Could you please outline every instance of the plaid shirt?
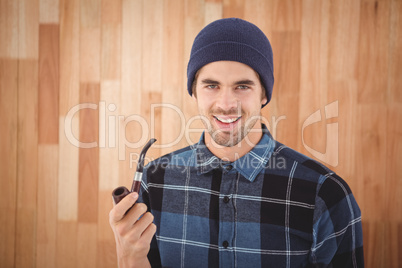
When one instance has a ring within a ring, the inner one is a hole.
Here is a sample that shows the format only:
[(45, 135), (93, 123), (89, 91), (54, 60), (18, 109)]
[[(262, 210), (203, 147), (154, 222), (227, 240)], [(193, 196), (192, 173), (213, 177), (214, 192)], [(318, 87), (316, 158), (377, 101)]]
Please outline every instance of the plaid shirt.
[(328, 169), (315, 161), (273, 140), (267, 129), (263, 126), (264, 134), (258, 145), (243, 157), (231, 163), (222, 161), (212, 154), (205, 146), (202, 135), (199, 143), (166, 155), (148, 164), (144, 172), (140, 200), (146, 204), (154, 216), (157, 229), (148, 257), (153, 267), (335, 267), (363, 267), (363, 258), (361, 216), (359, 208), (346, 182)]

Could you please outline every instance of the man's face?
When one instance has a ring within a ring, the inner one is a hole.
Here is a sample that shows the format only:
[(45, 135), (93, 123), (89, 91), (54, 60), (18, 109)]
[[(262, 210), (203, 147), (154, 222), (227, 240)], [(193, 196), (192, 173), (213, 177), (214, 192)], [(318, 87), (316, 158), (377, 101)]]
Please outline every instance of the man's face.
[(197, 93), (192, 95), (197, 100), (199, 113), (203, 118), (203, 122), (209, 136), (219, 145), (230, 147), (236, 145), (245, 138), (252, 129), (260, 129), (260, 118), (261, 106), (266, 103), (267, 99), (265, 95), (257, 73), (249, 66), (238, 62), (228, 61), (220, 61), (210, 63), (201, 68), (198, 72), (195, 89)]

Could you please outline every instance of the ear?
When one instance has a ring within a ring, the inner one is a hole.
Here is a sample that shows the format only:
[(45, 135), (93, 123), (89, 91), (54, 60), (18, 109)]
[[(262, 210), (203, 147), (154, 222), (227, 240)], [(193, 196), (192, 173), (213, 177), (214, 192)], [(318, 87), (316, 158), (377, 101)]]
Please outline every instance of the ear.
[(264, 93), (264, 96), (261, 100), (261, 105), (265, 105), (266, 104), (268, 99), (267, 98)]
[(193, 101), (197, 102), (197, 96), (196, 98), (195, 94), (192, 94), (191, 96), (193, 100)]

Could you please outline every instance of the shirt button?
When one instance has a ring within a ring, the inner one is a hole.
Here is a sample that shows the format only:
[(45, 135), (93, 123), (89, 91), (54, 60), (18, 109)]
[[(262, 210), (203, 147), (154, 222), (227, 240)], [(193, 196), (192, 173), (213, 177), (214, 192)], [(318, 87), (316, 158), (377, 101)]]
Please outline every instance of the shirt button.
[(224, 203), (228, 203), (230, 199), (228, 196), (224, 196), (223, 201)]
[(224, 241), (223, 244), (222, 244), (225, 249), (226, 249), (229, 245), (228, 241)]
[(228, 171), (229, 171), (234, 167), (232, 165), (228, 165), (224, 167), (226, 168), (225, 169)]

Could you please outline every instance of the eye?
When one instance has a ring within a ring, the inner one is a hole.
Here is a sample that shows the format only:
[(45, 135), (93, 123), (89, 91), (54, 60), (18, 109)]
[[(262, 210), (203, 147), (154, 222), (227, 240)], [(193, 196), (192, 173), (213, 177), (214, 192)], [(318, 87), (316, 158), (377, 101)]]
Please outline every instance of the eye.
[(249, 86), (243, 85), (239, 85), (237, 88), (241, 90), (244, 90), (249, 89)]
[(212, 84), (210, 85), (205, 86), (209, 89), (215, 89), (219, 86)]

